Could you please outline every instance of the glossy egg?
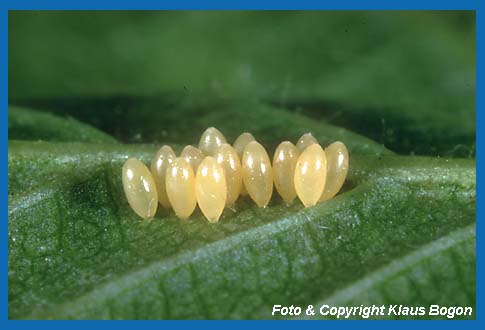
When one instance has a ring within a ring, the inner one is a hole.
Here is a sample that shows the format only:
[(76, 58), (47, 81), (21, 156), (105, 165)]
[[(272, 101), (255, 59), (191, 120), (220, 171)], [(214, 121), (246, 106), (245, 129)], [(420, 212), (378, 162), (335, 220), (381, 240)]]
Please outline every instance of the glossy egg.
[(152, 160), (150, 169), (157, 188), (158, 200), (161, 205), (166, 208), (170, 208), (170, 202), (167, 195), (165, 181), (166, 174), (166, 170), (176, 156), (174, 152), (170, 146), (164, 145), (157, 152)]
[(318, 142), (314, 136), (310, 133), (304, 133), (297, 142), (296, 145), (297, 148), (302, 152), (309, 146), (313, 144), (318, 144)]
[(262, 145), (255, 141), (252, 141), (247, 144), (243, 151), (242, 164), (242, 173), (243, 181), (249, 195), (259, 207), (266, 207), (271, 198), (273, 189), (273, 175), (270, 160), (266, 151)]
[(348, 151), (345, 145), (342, 142), (338, 141), (331, 144), (325, 149), (325, 153), (327, 160), (327, 177), (326, 182), (323, 193), (320, 198), (321, 201), (329, 199), (333, 197), (339, 192), (345, 181), (348, 172), (349, 164), (349, 156)]
[(235, 150), (231, 145), (227, 144), (222, 144), (217, 150), (214, 157), (215, 157), (218, 164), (223, 168), (227, 186), (227, 196), (226, 205), (233, 205), (239, 196), (241, 190), (242, 182), (242, 174), (241, 163), (238, 155)]
[(191, 166), (195, 174), (197, 170), (199, 165), (202, 161), (204, 157), (204, 155), (202, 151), (195, 147), (190, 145), (187, 145), (182, 151), (180, 157), (184, 158)]
[[(249, 142), (256, 141), (254, 137), (251, 133), (245, 132), (238, 136), (238, 137), (233, 144), (233, 146), (238, 155), (239, 159), (242, 160), (243, 153), (244, 149)], [(241, 189), (240, 194), (244, 196), (248, 194), (243, 182)]]
[(300, 153), (296, 146), (287, 140), (278, 145), (273, 158), (273, 172), (275, 187), (282, 199), (288, 203), (292, 202), (295, 198), (297, 196), (294, 183), (294, 174), (296, 166)]
[(227, 186), (223, 168), (219, 165), (214, 157), (208, 156), (201, 162), (196, 175), (195, 184), (196, 198), (200, 209), (209, 222), (217, 222), (219, 219), (222, 213), (226, 203), (227, 193)]
[(156, 185), (151, 173), (145, 165), (139, 160), (135, 158), (129, 158), (124, 164), (122, 168), (122, 182), (125, 194), (129, 204), (136, 214), (145, 219), (153, 218), (156, 212), (158, 204), (158, 198)]
[(167, 168), (166, 179), (166, 189), (169, 201), (177, 216), (182, 219), (188, 218), (193, 212), (197, 203), (195, 189), (195, 176), (192, 167), (183, 158), (179, 157), (174, 159), (170, 166)]
[(240, 158), (242, 158), (242, 154), (244, 150), (244, 149), (249, 142), (256, 141), (254, 137), (251, 133), (245, 132), (238, 136), (238, 137), (233, 144), (233, 146), (239, 157)]
[(298, 160), (295, 171), (294, 176), (295, 189), (298, 196), (304, 205), (306, 207), (313, 206), (319, 201), (325, 186), (327, 171), (327, 162), (324, 150), (323, 150), (319, 144), (312, 144), (305, 149), (301, 154)]
[(202, 135), (200, 139), (199, 145), (199, 149), (207, 156), (213, 156), (217, 148), (224, 143), (228, 143), (227, 142), (223, 134), (217, 129), (213, 127), (209, 127), (211, 128), (206, 129)]

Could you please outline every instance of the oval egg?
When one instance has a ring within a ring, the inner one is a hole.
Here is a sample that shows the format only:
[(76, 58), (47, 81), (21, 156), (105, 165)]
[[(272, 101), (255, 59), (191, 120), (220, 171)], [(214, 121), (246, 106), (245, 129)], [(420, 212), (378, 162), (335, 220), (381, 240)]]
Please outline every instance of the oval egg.
[(327, 163), (325, 153), (319, 144), (312, 144), (305, 149), (301, 154), (298, 160), (295, 171), (294, 176), (295, 189), (300, 200), (301, 200), (305, 207), (313, 206), (318, 202), (324, 189), (327, 173)]
[(251, 133), (245, 132), (238, 136), (238, 137), (233, 144), (233, 146), (238, 155), (240, 159), (242, 158), (242, 154), (244, 150), (244, 149), (249, 142), (256, 141), (254, 137)]
[(177, 216), (182, 219), (188, 218), (193, 212), (196, 206), (195, 177), (192, 167), (183, 158), (179, 157), (174, 159), (170, 166), (167, 168), (166, 179), (166, 189), (169, 201)]
[(348, 172), (349, 164), (349, 154), (347, 148), (342, 142), (338, 141), (331, 144), (325, 149), (325, 153), (327, 160), (327, 177), (326, 182), (323, 193), (320, 198), (321, 201), (329, 199), (333, 197), (339, 192), (345, 181)]
[[(247, 144), (253, 141), (256, 141), (254, 137), (251, 133), (245, 132), (238, 136), (238, 137), (233, 144), (233, 146), (240, 160), (242, 161), (243, 151)], [(248, 194), (244, 184), (244, 182), (241, 187), (240, 195), (245, 196)]]
[(310, 133), (304, 133), (297, 142), (296, 145), (300, 152), (302, 152), (309, 146), (313, 144), (318, 144), (318, 142), (314, 136)]
[(139, 160), (135, 158), (129, 158), (124, 164), (122, 168), (122, 182), (125, 194), (129, 204), (136, 214), (145, 219), (150, 219), (155, 215), (158, 204), (158, 198), (156, 184), (148, 168)]
[(219, 165), (223, 168), (227, 186), (227, 196), (226, 205), (233, 205), (239, 196), (241, 190), (242, 182), (242, 174), (241, 163), (239, 158), (236, 152), (232, 146), (228, 144), (222, 144), (217, 150), (214, 157)]
[(170, 202), (167, 195), (165, 178), (166, 176), (166, 170), (176, 156), (174, 152), (170, 146), (164, 145), (157, 152), (152, 160), (150, 169), (157, 188), (158, 200), (161, 205), (166, 208), (170, 208)]
[(204, 156), (203, 152), (199, 149), (191, 145), (187, 145), (182, 151), (180, 157), (184, 158), (191, 166), (194, 172), (195, 174), (197, 170), (204, 157)]
[(266, 207), (271, 198), (273, 189), (273, 176), (271, 164), (267, 153), (263, 146), (256, 141), (252, 141), (246, 145), (243, 153), (242, 162), (242, 175), (245, 186), (249, 195), (259, 207)]
[(290, 204), (295, 198), (297, 196), (294, 183), (294, 173), (300, 153), (298, 149), (290, 141), (284, 141), (278, 145), (273, 158), (273, 172), (275, 187), (278, 192), (284, 201)]
[(207, 156), (213, 156), (217, 148), (224, 143), (228, 143), (227, 142), (223, 134), (217, 129), (213, 127), (209, 127), (211, 128), (206, 129), (202, 135), (199, 142), (199, 149)]
[(199, 167), (196, 176), (195, 183), (195, 187), (197, 202), (202, 212), (209, 222), (217, 222), (219, 219), (222, 213), (226, 203), (227, 193), (227, 186), (223, 168), (219, 165), (214, 157), (209, 156), (204, 158)]

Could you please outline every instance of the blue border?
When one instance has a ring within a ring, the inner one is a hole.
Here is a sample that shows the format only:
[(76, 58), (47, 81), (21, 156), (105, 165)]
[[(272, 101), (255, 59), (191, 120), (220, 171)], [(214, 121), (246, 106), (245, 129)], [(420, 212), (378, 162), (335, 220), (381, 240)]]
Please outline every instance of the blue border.
[[(1, 322), (4, 329), (14, 327), (58, 328), (67, 326), (76, 328), (113, 326), (130, 328), (135, 325), (132, 321), (118, 321), (107, 323), (100, 321), (74, 321), (67, 324), (63, 321), (8, 321), (8, 292), (7, 288), (8, 260), (7, 245), (8, 215), (8, 164), (7, 160), (8, 140), (8, 10), (145, 10), (192, 9), (199, 10), (206, 9), (243, 10), (258, 9), (269, 9), (288, 10), (292, 9), (373, 10), (476, 10), (477, 93), (476, 100), (476, 108), (481, 110), (484, 99), (479, 92), (483, 75), (483, 67), (479, 60), (483, 54), (483, 48), (479, 38), (484, 36), (483, 16), (480, 1), (476, 0), (366, 0), (329, 1), (291, 0), (245, 0), (216, 0), (203, 2), (194, 0), (173, 1), (139, 0), (118, 0), (84, 0), (46, 0), (0, 0), (0, 30), (1, 50), (0, 54), (1, 92), (3, 107), (0, 119), (2, 139), (1, 144), (2, 152), (5, 158), (1, 165), (3, 189), (1, 199), (4, 210), (5, 219), (0, 223), (2, 233), (1, 270), (2, 281), (0, 285), (2, 296)], [(483, 262), (480, 257), (484, 254), (479, 234), (477, 237), (477, 300), (476, 309), (477, 321), (456, 321), (451, 323), (446, 321), (434, 321), (441, 324), (434, 324), (423, 321), (415, 321), (411, 324), (398, 321), (391, 324), (386, 321), (359, 324), (344, 322), (337, 325), (345, 327), (361, 326), (374, 328), (403, 327), (427, 327), (434, 325), (446, 328), (460, 326), (484, 328), (483, 324), (483, 287), (479, 279), (483, 276)], [(476, 111), (477, 175), (477, 219), (482, 217), (485, 208), (479, 204), (482, 200), (480, 188), (483, 178), (479, 170), (481, 166), (482, 141), (485, 133), (479, 129), (484, 117), (483, 111)], [(226, 328), (229, 324), (215, 321), (185, 321), (181, 323), (176, 321), (143, 321), (143, 326), (155, 327), (168, 326)], [(253, 321), (249, 323), (232, 322), (230, 327), (265, 326), (272, 325), (285, 328), (292, 327), (296, 324), (281, 321), (269, 324), (264, 321)], [(319, 329), (330, 323), (310, 322), (298, 323), (298, 327), (302, 326)], [(482, 224), (477, 220), (477, 232), (481, 232)]]
[[(476, 9), (476, 87), (476, 158), (476, 162), (477, 174), (476, 178), (477, 188), (476, 187), (477, 199), (476, 216), (477, 220), (476, 224), (477, 234), (476, 248), (477, 252), (476, 267), (476, 309), (477, 320), (481, 323), (483, 323), (484, 317), (478, 312), (483, 309), (483, 301), (484, 291), (482, 283), (479, 279), (483, 276), (483, 259), (479, 258), (484, 254), (483, 242), (481, 241), (479, 233), (483, 231), (483, 225), (478, 219), (483, 218), (484, 208), (481, 204), (483, 201), (482, 195), (480, 188), (484, 181), (479, 169), (483, 164), (482, 157), (483, 147), (482, 142), (484, 139), (484, 132), (479, 129), (483, 120), (484, 115), (482, 109), (482, 105), (484, 101), (483, 95), (479, 91), (478, 86), (482, 86), (483, 76), (483, 66), (480, 60), (484, 54), (483, 49), (484, 27), (483, 20), (484, 18), (483, 9)], [(480, 42), (480, 38), (483, 40)]]
[(198, 1), (194, 0), (166, 1), (142, 0), (135, 1), (123, 0), (102, 0), (98, 1), (92, 0), (81, 1), (43, 0), (45, 1), (33, 0), (3, 0), (5, 8), (22, 10), (39, 9), (66, 10), (70, 9), (77, 10), (108, 10), (112, 9), (129, 10), (138, 10), (149, 9), (153, 10), (170, 9), (189, 9), (200, 10), (204, 9), (245, 10), (257, 9), (259, 10), (274, 9), (287, 10), (296, 9), (300, 10), (321, 9), (350, 10), (373, 9), (406, 10), (450, 10), (454, 9), (467, 10), (472, 10), (477, 8), (478, 0), (380, 0), (350, 0), (334, 1), (302, 0), (298, 1), (292, 0), (216, 0)]
[(1, 84), (0, 93), (3, 106), (0, 117), (1, 129), (1, 140), (0, 145), (5, 159), (1, 163), (1, 184), (2, 188), (1, 201), (4, 211), (1, 213), (5, 215), (4, 221), (0, 221), (1, 231), (1, 241), (4, 248), (0, 250), (1, 266), (2, 280), (0, 284), (2, 298), (1, 319), (5, 321), (8, 317), (8, 246), (8, 162), (7, 158), (8, 142), (8, 115), (7, 111), (8, 107), (8, 23), (8, 12), (1, 6), (0, 17), (0, 42), (1, 40), (0, 62)]

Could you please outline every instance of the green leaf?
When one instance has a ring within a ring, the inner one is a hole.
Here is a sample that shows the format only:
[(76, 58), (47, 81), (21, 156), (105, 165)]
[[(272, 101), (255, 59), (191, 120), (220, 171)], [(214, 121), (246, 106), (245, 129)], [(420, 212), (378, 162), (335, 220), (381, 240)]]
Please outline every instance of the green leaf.
[[(207, 127), (215, 126), (221, 130), (230, 141), (234, 141), (243, 131), (248, 130), (272, 153), (281, 141), (290, 140), (295, 143), (303, 133), (310, 132), (325, 146), (338, 139), (346, 144), (350, 152), (357, 154), (393, 154), (382, 145), (355, 133), (323, 122), (317, 122), (297, 113), (293, 113), (256, 101), (235, 99), (237, 100), (211, 99), (198, 95), (177, 95), (170, 94), (162, 97), (140, 98), (98, 98), (86, 100), (43, 101), (42, 106), (52, 112), (64, 116), (74, 117), (114, 136), (120, 141), (132, 143), (155, 143), (198, 144), (199, 137)], [(51, 129), (55, 130), (55, 123)]]
[(109, 135), (98, 130), (89, 125), (84, 124), (72, 118), (68, 118), (62, 119), (48, 113), (43, 113), (19, 107), (9, 106), (8, 113), (8, 125), (9, 139), (18, 140), (35, 140), (58, 141), (100, 142), (101, 143), (116, 143), (115, 139)]
[[(475, 225), (473, 224), (443, 237), (404, 257), (396, 260), (360, 280), (341, 290), (325, 300), (315, 304), (319, 310), (310, 318), (316, 319), (323, 318), (339, 318), (335, 316), (329, 316), (318, 314), (321, 306), (373, 306), (386, 306), (395, 305), (414, 306), (416, 299), (420, 301), (428, 311), (431, 305), (446, 306), (466, 306), (475, 304), (475, 292), (476, 288), (475, 277), (469, 275), (475, 273), (476, 239)], [(340, 318), (359, 319), (365, 318), (378, 319), (388, 318), (397, 319), (415, 319), (414, 315), (400, 316), (387, 310), (384, 315), (374, 316), (356, 316), (352, 315)], [(445, 318), (456, 318), (452, 310), (448, 315), (434, 315), (436, 319)], [(458, 318), (475, 318), (475, 313), (474, 309), (471, 315), (458, 315)]]
[[(475, 233), (476, 181), (475, 148), (475, 45), (474, 12), (233, 12), (223, 15), (213, 12), (65, 12), (9, 12), (9, 122), (8, 187), (9, 191), (8, 266), (9, 319), (240, 319), (268, 319), (288, 317), (271, 315), (273, 305), (339, 305), (402, 304), (408, 306), (475, 306)], [(323, 146), (340, 139), (350, 150), (350, 172), (341, 193), (331, 200), (305, 209), (298, 200), (288, 206), (275, 194), (268, 208), (259, 209), (247, 198), (239, 198), (235, 210), (226, 209), (219, 223), (209, 224), (198, 210), (186, 221), (177, 220), (172, 211), (160, 209), (152, 221), (141, 221), (129, 207), (121, 185), (121, 166), (128, 157), (140, 157), (147, 165), (161, 144), (171, 144), (178, 153), (185, 144), (197, 144), (201, 133), (210, 125), (221, 129), (231, 143), (242, 131), (252, 132), (271, 154), (282, 140), (296, 141), (303, 133), (312, 132)]]
[[(45, 185), (9, 198), (9, 314), (16, 318), (270, 318), (272, 303), (303, 304), (333, 293), (408, 251), (434, 240), (456, 229), (473, 223), (475, 214), (475, 170), (473, 161), (385, 156), (353, 156), (345, 193), (328, 202), (304, 210), (298, 202), (288, 207), (276, 198), (267, 209), (258, 209), (247, 199), (239, 200), (236, 213), (227, 209), (218, 225), (209, 224), (198, 211), (186, 222), (176, 219), (173, 214), (161, 211), (153, 222), (141, 222), (127, 204), (121, 187), (120, 170), (123, 159), (133, 154), (132, 147), (92, 145), (83, 145), (88, 152), (78, 152), (86, 165), (82, 176), (68, 175), (44, 181)], [(16, 160), (16, 153), (23, 154), (23, 161), (13, 164), (9, 178), (15, 178), (16, 168), (22, 168), (22, 162), (43, 164), (43, 158), (51, 159), (51, 167), (69, 169), (80, 161), (61, 150), (74, 150), (75, 145), (47, 144), (41, 148), (22, 142), (12, 142), (8, 152)], [(151, 153), (143, 152), (135, 155), (148, 160)], [(459, 285), (470, 286), (469, 281)]]

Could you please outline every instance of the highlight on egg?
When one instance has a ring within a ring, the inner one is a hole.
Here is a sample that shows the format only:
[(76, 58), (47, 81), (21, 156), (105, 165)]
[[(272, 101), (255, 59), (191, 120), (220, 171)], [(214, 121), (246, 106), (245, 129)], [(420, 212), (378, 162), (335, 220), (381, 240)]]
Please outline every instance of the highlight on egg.
[(182, 151), (180, 155), (180, 157), (184, 158), (187, 163), (190, 164), (194, 172), (194, 174), (197, 170), (199, 165), (205, 157), (203, 152), (199, 149), (191, 145), (187, 145)]
[(348, 151), (345, 145), (341, 141), (336, 141), (325, 148), (325, 152), (327, 160), (327, 178), (324, 190), (320, 198), (320, 201), (328, 200), (332, 198), (339, 192), (343, 185), (345, 181), (348, 172), (349, 164), (349, 156)]
[(221, 146), (223, 143), (227, 143), (226, 139), (222, 133), (217, 129), (213, 127), (209, 127), (211, 128), (206, 129), (202, 135), (199, 142), (199, 149), (207, 156), (213, 156), (217, 148)]
[(345, 182), (349, 168), (349, 153), (344, 143), (337, 141), (323, 149), (311, 132), (303, 134), (294, 146), (290, 141), (283, 141), (277, 146), (271, 161), (265, 148), (248, 132), (242, 133), (230, 146), (222, 133), (213, 126), (204, 131), (199, 141), (198, 148), (191, 145), (184, 147), (178, 158), (170, 146), (164, 145), (154, 154), (149, 170), (143, 162), (135, 158), (129, 158), (122, 167), (122, 184), (129, 205), (137, 215), (144, 219), (154, 218), (159, 203), (165, 208), (172, 208), (176, 216), (182, 219), (187, 219), (192, 215), (197, 205), (206, 219), (214, 224), (219, 221), (225, 207), (232, 207), (240, 196), (248, 195), (258, 207), (265, 208), (271, 200), (274, 186), (283, 201), (291, 204), (297, 197), (306, 208), (333, 198), (340, 191)]
[(300, 152), (295, 145), (288, 141), (284, 141), (278, 145), (274, 154), (273, 161), (273, 171), (275, 188), (285, 202), (290, 203), (294, 200), (297, 195), (294, 183), (294, 173), (300, 154)]
[(176, 215), (182, 219), (187, 219), (192, 214), (195, 209), (197, 204), (195, 188), (195, 176), (191, 165), (186, 162), (184, 158), (178, 157), (173, 160), (173, 161), (167, 169), (166, 176), (166, 191), (171, 205)]
[(238, 198), (240, 194), (243, 183), (242, 174), (242, 168), (240, 159), (235, 149), (231, 145), (224, 143), (217, 149), (214, 156), (217, 162), (223, 169), (227, 185), (227, 196), (226, 205), (231, 206), (235, 203)]
[(225, 207), (227, 196), (227, 189), (226, 180), (223, 169), (214, 157), (206, 156), (198, 168), (195, 180), (195, 188), (197, 203), (202, 212), (209, 222), (217, 222), (219, 219)]
[(319, 144), (312, 144), (305, 149), (300, 156), (296, 165), (294, 176), (294, 181), (296, 193), (303, 204), (307, 207), (315, 205), (319, 200), (323, 192), (325, 186), (327, 174), (327, 162), (325, 152)]
[(168, 145), (164, 145), (157, 152), (152, 160), (150, 169), (157, 188), (158, 200), (161, 205), (165, 208), (170, 208), (170, 203), (166, 190), (166, 185), (165, 181), (166, 175), (166, 171), (176, 156), (172, 148)]
[(268, 204), (271, 198), (273, 190), (273, 173), (268, 154), (262, 145), (255, 141), (253, 141), (248, 143), (244, 149), (242, 159), (242, 175), (244, 184), (251, 199), (260, 207), (266, 207)]
[[(236, 138), (235, 143), (234, 141), (233, 146), (238, 155), (239, 159), (242, 159), (242, 156), (244, 149), (249, 142), (256, 141), (256, 140), (252, 134), (247, 132), (244, 132)], [(244, 184), (243, 182), (241, 187), (240, 194), (240, 195), (245, 196), (249, 195), (248, 194)]]
[(146, 166), (139, 160), (135, 158), (129, 158), (124, 164), (122, 168), (122, 182), (125, 194), (129, 204), (135, 213), (145, 219), (151, 219), (156, 214), (158, 203), (158, 197), (156, 185), (150, 172)]
[(296, 147), (302, 152), (308, 147), (313, 144), (318, 144), (318, 142), (316, 138), (310, 133), (304, 133), (299, 139), (296, 144)]

